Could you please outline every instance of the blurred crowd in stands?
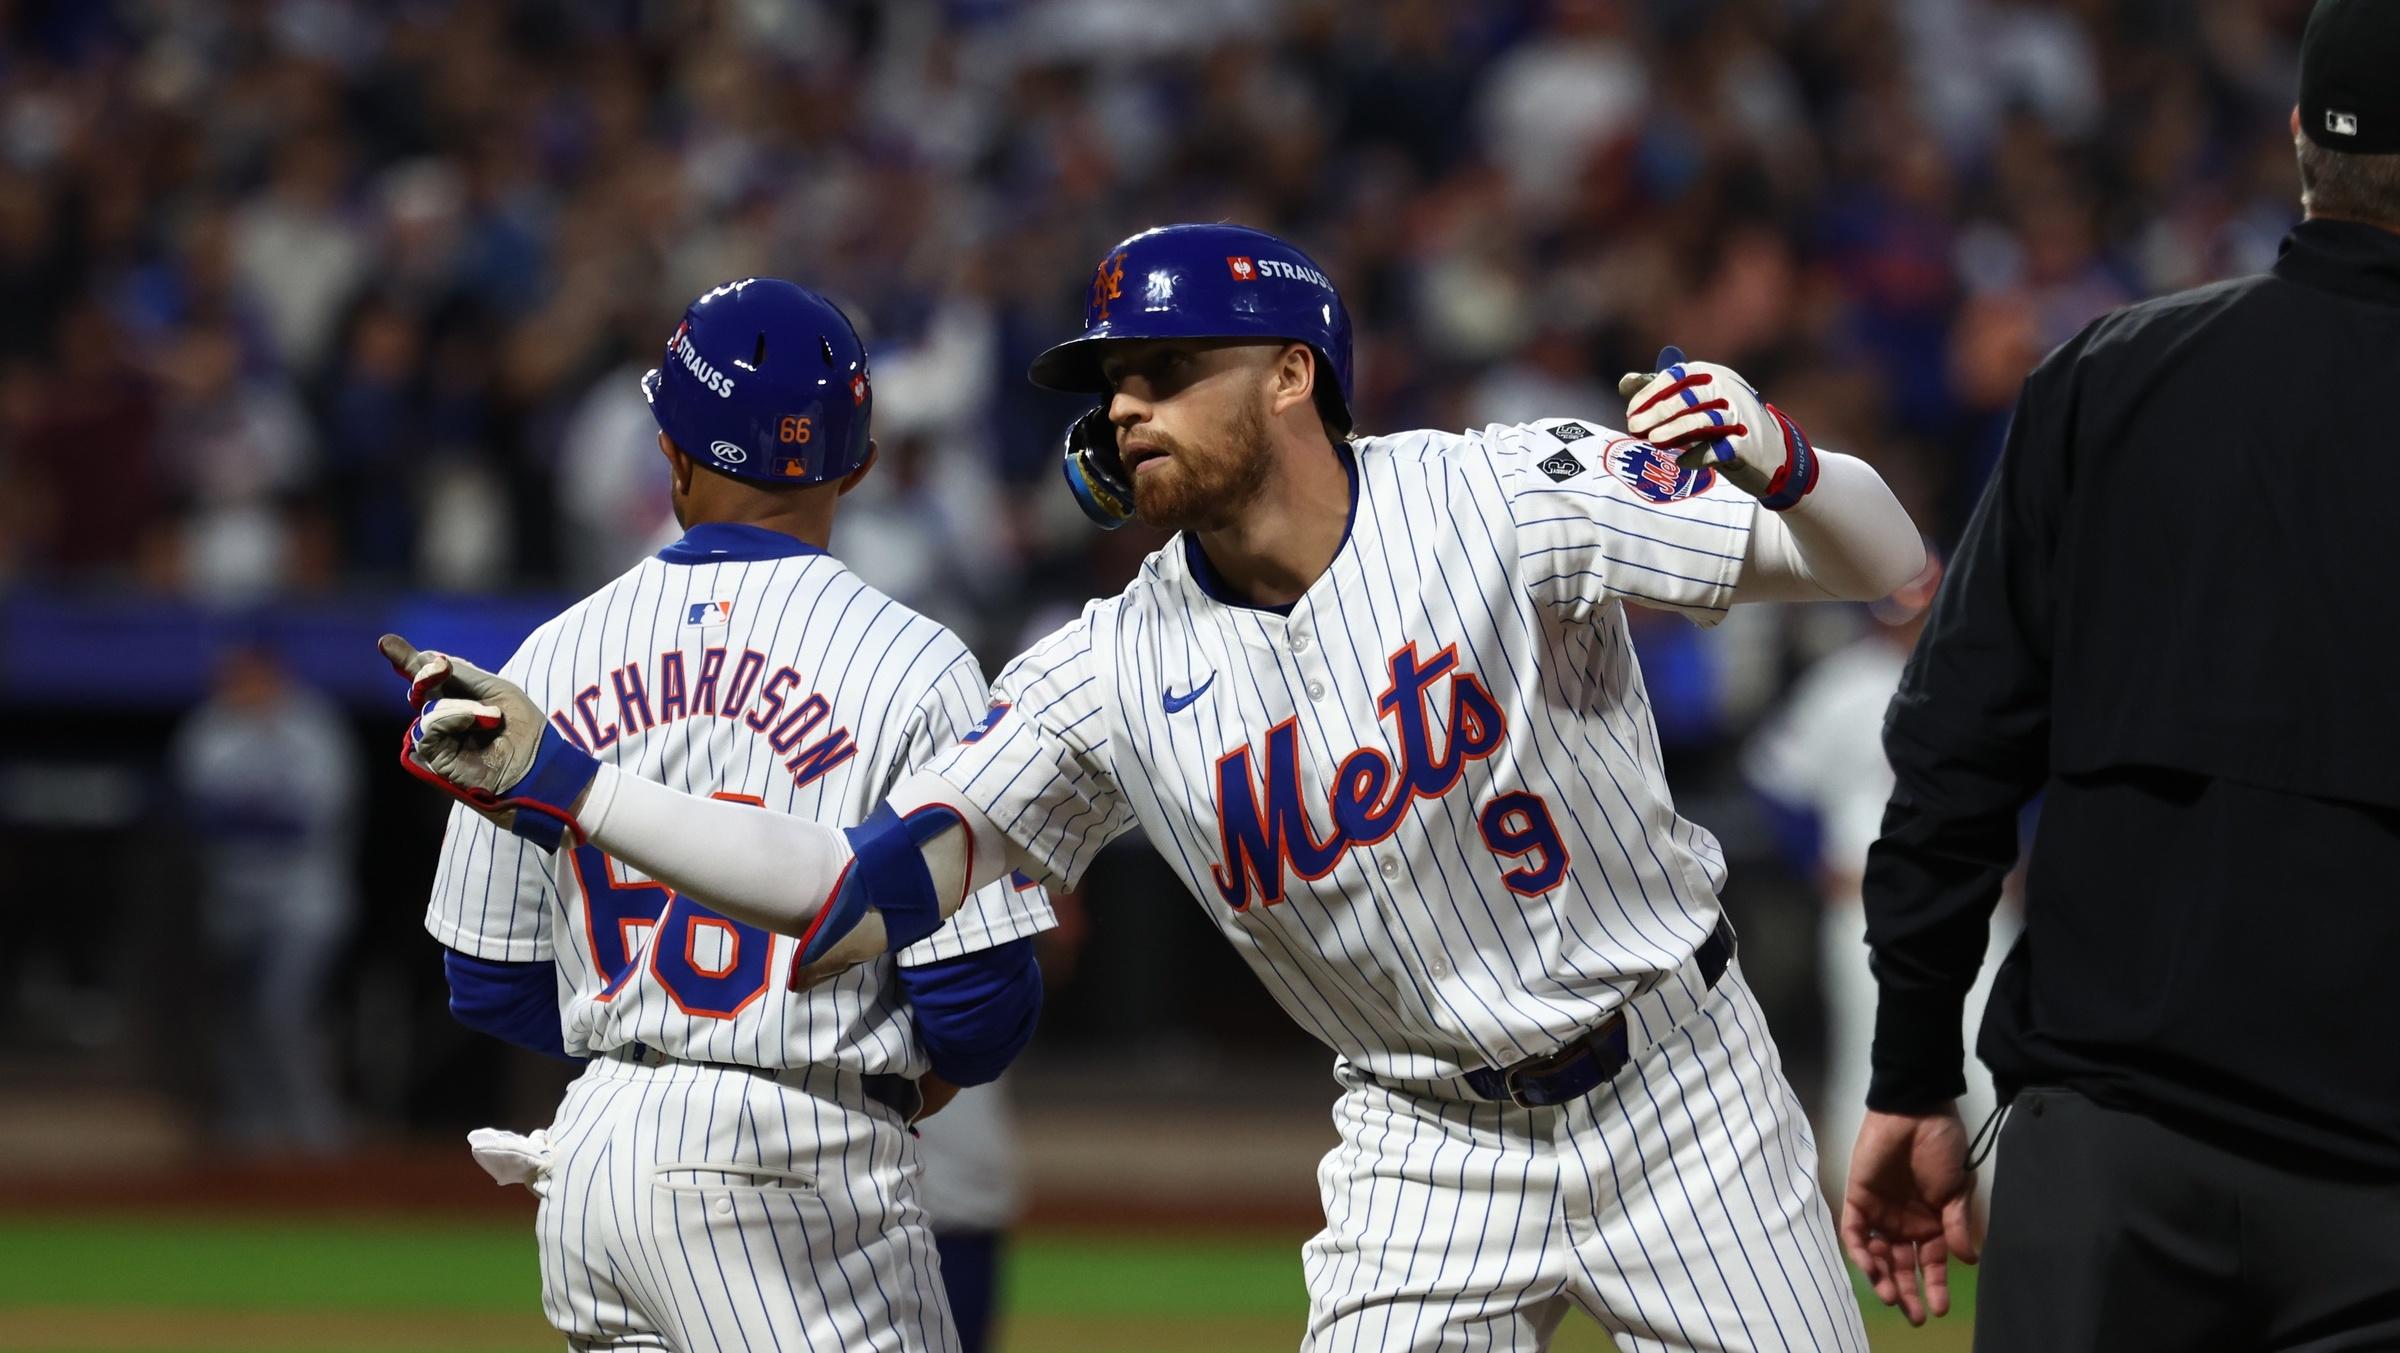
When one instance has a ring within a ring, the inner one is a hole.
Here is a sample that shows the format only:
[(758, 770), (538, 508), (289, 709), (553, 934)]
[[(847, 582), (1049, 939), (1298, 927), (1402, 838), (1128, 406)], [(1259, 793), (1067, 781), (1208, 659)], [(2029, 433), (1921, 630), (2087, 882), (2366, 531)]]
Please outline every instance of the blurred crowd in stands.
[[(733, 277), (782, 274), (835, 296), (873, 352), (882, 465), (844, 505), (833, 546), (867, 578), (957, 629), (993, 667), (1083, 599), (1118, 588), (1157, 536), (1090, 529), (1058, 482), (1058, 441), (1081, 403), (1026, 384), (1028, 358), (1078, 327), (1093, 265), (1117, 238), (1164, 221), (1229, 218), (1290, 235), (1340, 283), (1356, 322), (1364, 431), (1622, 414), (1614, 383), (1670, 342), (1743, 371), (1828, 445), (1871, 458), (1940, 544), (1962, 528), (2029, 366), (2109, 306), (2266, 265), (2299, 209), (2286, 122), (2303, 0), (0, 0), (0, 601), (163, 594), (191, 614), (255, 617), (416, 593), (519, 593), (533, 610), (611, 577), (670, 533), (663, 470), (638, 384), (692, 296)], [(145, 749), (116, 810), (82, 804), (94, 726), (0, 705), (41, 765), (0, 764), (0, 861), (109, 900), (0, 955), (0, 989), (25, 1027), (89, 1041), (142, 1001), (185, 1020), (144, 973), (91, 917), (146, 935), (173, 893), (91, 869), (140, 861), (148, 779), (169, 779), (200, 886), (190, 943), (240, 984), (211, 987), (228, 1062), (216, 1110), (229, 1140), (320, 1149), (339, 1139), (343, 1093), (390, 1117), (472, 1040), (444, 1017), (414, 919), (440, 810), (383, 767), (396, 700), (344, 710), (304, 702), (273, 654), (232, 652), (171, 750)], [(1707, 633), (1648, 611), (1633, 616), (1681, 812), (1715, 831), (1737, 864), (1728, 901), (1797, 1078), (1854, 1101), (1858, 1067), (1818, 1069), (1866, 998), (1854, 878), (1889, 785), (1875, 733), (1926, 588), (1870, 617), (1857, 608), (1749, 608)], [(1292, 1035), (1221, 950), (1180, 907), (1094, 905), (1087, 980), (1054, 993), (1043, 1044), (1108, 1039), (1112, 1065), (1181, 1063), (1124, 1051)], [(1145, 900), (1180, 892), (1143, 851), (1103, 859), (1089, 890)], [(381, 802), (381, 833), (363, 849), (354, 824)], [(309, 1021), (333, 990), (347, 1014)]]
[(1034, 611), (1114, 586), (1153, 539), (1084, 529), (1056, 485), (1055, 443), (1075, 404), (1027, 386), (1025, 359), (1076, 326), (1092, 262), (1120, 235), (1169, 219), (1230, 218), (1290, 234), (1341, 283), (1359, 328), (1362, 427), (1461, 426), (1563, 413), (1615, 421), (1614, 378), (1669, 342), (1741, 369), (1831, 444), (1873, 458), (1940, 538), (1961, 525), (2029, 364), (2109, 305), (2265, 264), (2297, 210), (2284, 116), (2301, 0), (548, 0), (12, 0), (0, 22), (0, 581), (131, 585), (236, 601), (349, 588), (580, 589), (617, 572), (661, 532), (664, 484), (637, 384), (691, 296), (732, 276), (786, 274), (838, 297), (875, 353), (883, 466), (840, 527), (836, 547), (998, 659)]

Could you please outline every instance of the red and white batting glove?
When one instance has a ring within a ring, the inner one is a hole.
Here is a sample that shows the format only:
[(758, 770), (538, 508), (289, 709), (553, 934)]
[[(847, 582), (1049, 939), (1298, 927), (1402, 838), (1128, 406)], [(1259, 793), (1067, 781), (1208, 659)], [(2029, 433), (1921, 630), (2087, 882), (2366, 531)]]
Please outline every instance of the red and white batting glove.
[(1773, 511), (1794, 507), (1814, 486), (1818, 476), (1818, 456), (1800, 425), (1760, 397), (1742, 377), (1727, 367), (1706, 362), (1686, 363), (1680, 350), (1671, 346), (1661, 351), (1656, 373), (1628, 373), (1619, 381), (1619, 393), (1628, 400), (1626, 431), (1647, 443), (1676, 453), (1678, 464), (1687, 469), (1712, 468)]
[(404, 734), (401, 751), (402, 768), (463, 802), (515, 834), (553, 849), (570, 830), (580, 844), (583, 833), (571, 814), (574, 804), (597, 773), (599, 762), (558, 735), (524, 691), (506, 679), (450, 655), (420, 650), (399, 635), (384, 635), (378, 649), (410, 686), (409, 700), (420, 711)]

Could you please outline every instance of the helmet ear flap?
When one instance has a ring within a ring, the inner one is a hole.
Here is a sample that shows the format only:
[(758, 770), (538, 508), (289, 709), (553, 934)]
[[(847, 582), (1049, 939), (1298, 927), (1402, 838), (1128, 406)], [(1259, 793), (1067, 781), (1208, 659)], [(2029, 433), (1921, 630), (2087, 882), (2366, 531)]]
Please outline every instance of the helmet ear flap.
[(1086, 515), (1106, 530), (1119, 528), (1134, 516), (1134, 496), (1118, 452), (1115, 427), (1107, 417), (1107, 404), (1096, 405), (1069, 424), (1064, 441), (1062, 469), (1073, 496)]

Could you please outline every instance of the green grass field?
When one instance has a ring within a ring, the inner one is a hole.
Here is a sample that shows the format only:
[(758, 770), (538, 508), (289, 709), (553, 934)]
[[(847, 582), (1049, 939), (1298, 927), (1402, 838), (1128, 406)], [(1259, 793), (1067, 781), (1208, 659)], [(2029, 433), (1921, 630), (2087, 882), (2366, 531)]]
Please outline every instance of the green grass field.
[[(159, 1219), (57, 1220), (0, 1219), (0, 1353), (547, 1353), (560, 1347), (538, 1311), (533, 1240), (527, 1228), (479, 1222)], [(1012, 1252), (1007, 1281), (1006, 1353), (1246, 1353), (1296, 1349), (1305, 1305), (1296, 1245), (1290, 1238), (1175, 1240), (1152, 1235), (1057, 1233), (1025, 1236)], [(1967, 1350), (1967, 1311), (1918, 1332), (1869, 1302), (1869, 1325), (1876, 1350)], [(1572, 1316), (1553, 1347), (1561, 1353), (1595, 1353), (1610, 1347), (1595, 1327)]]

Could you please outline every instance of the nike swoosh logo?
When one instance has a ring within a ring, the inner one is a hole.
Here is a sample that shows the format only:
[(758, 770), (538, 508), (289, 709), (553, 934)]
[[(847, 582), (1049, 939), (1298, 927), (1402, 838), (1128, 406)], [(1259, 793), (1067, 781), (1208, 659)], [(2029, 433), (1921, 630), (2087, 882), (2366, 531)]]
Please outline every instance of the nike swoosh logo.
[(1185, 709), (1195, 701), (1212, 685), (1216, 673), (1212, 671), (1210, 677), (1184, 695), (1178, 696), (1170, 690), (1162, 690), (1161, 704), (1164, 712), (1171, 715)]

